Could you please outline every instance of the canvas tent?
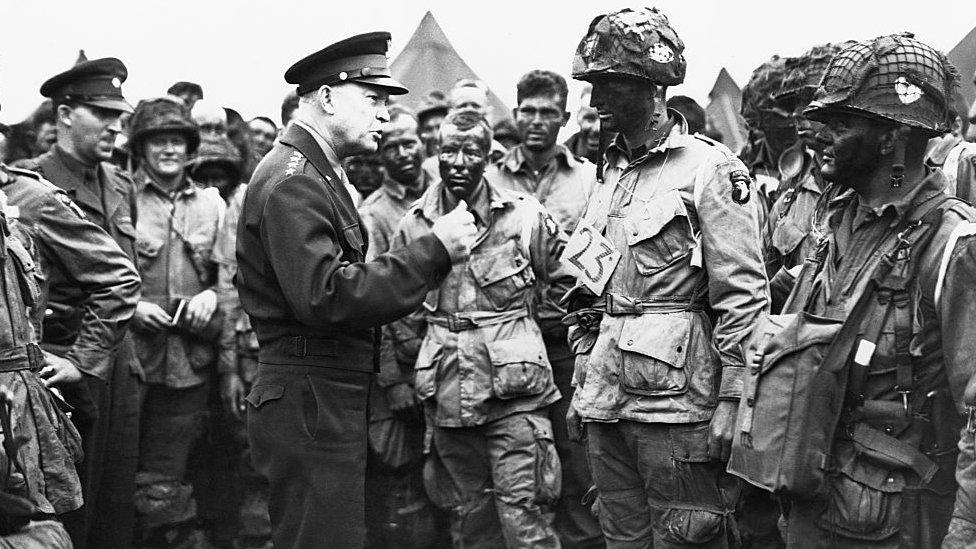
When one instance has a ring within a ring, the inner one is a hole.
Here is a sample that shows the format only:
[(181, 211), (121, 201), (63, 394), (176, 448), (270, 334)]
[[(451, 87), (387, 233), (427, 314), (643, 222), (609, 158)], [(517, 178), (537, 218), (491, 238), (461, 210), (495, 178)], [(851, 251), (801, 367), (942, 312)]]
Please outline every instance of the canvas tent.
[(733, 151), (739, 151), (745, 145), (747, 133), (743, 122), (739, 114), (741, 107), (742, 96), (741, 91), (726, 69), (722, 67), (709, 94), (709, 102), (705, 109), (707, 118), (712, 128), (721, 133), (723, 143)]
[(971, 105), (976, 99), (976, 86), (973, 82), (974, 72), (976, 72), (976, 28), (974, 28), (946, 55), (959, 71), (961, 76), (960, 87), (960, 91), (968, 104)]
[[(415, 109), (430, 90), (440, 90), (447, 93), (459, 79), (478, 79), (478, 77), (457, 52), (452, 45), (432, 14), (428, 11), (403, 49), (391, 63), (391, 70), (395, 78), (402, 82), (411, 92), (400, 99), (400, 103)], [(491, 121), (510, 116), (510, 109), (489, 89), (489, 102), (492, 108)]]

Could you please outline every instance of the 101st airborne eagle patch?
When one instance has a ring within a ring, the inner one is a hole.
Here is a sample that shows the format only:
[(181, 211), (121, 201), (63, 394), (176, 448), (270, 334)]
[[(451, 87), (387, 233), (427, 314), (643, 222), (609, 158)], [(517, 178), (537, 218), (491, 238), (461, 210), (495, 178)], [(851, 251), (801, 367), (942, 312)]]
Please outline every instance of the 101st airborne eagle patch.
[(731, 185), (731, 196), (733, 201), (738, 204), (743, 205), (747, 203), (750, 199), (750, 189), (751, 179), (745, 171), (737, 170), (730, 173), (729, 177)]

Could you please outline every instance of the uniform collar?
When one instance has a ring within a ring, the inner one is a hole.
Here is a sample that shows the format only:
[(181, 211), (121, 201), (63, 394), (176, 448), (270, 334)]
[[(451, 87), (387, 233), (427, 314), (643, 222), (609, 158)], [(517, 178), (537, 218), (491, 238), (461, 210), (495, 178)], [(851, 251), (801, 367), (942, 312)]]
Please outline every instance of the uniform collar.
[[(506, 153), (498, 163), (512, 173), (516, 173), (524, 167), (528, 171), (526, 155), (524, 151), (524, 145), (521, 144), (514, 147)], [(577, 161), (570, 151), (565, 145), (557, 143), (555, 146), (556, 152), (554, 159), (564, 168), (573, 166)]]
[(899, 199), (874, 208), (863, 205), (857, 199), (854, 212), (853, 225), (855, 229), (864, 223), (891, 214), (890, 226), (896, 225), (905, 215), (909, 215), (920, 205), (945, 192), (947, 182), (941, 170), (932, 170), (916, 187)]
[(63, 168), (75, 176), (75, 178), (84, 181), (90, 178), (95, 178), (97, 175), (98, 164), (92, 165), (86, 164), (72, 156), (65, 151), (57, 143), (51, 149), (52, 157), (60, 163)]
[[(325, 178), (334, 189), (341, 187), (341, 180), (336, 169), (339, 165), (334, 150), (327, 142), (321, 143), (315, 137), (317, 133), (310, 130), (307, 124), (295, 121), (288, 126), (280, 140), (280, 142), (295, 149), (307, 159)], [(333, 154), (334, 160), (329, 159), (329, 154)]]
[[(687, 122), (681, 112), (668, 108), (667, 113), (671, 127), (664, 135), (657, 139), (653, 139), (633, 149), (629, 149), (622, 134), (618, 134), (613, 141), (607, 148), (605, 155), (609, 166), (615, 165), (618, 161), (623, 160), (632, 165), (642, 162), (648, 157), (652, 155), (665, 152), (670, 149), (678, 149), (687, 146), (693, 137), (689, 135)], [(636, 151), (637, 153), (634, 158), (629, 157)]]
[(141, 166), (137, 171), (134, 178), (139, 192), (149, 187), (156, 193), (164, 197), (180, 198), (193, 196), (196, 192), (197, 184), (188, 176), (184, 174), (182, 183), (172, 192), (169, 191), (164, 187), (158, 183), (157, 179), (150, 174), (150, 173)]
[[(384, 181), (380, 188), (383, 192), (396, 201), (402, 201), (407, 198), (408, 190), (407, 186), (394, 180), (387, 175)], [(424, 191), (429, 185), (430, 176), (425, 170), (421, 169), (421, 173), (420, 177), (421, 185), (418, 192), (422, 195)], [(417, 198), (416, 194), (413, 198)]]
[[(443, 198), (443, 182), (439, 181), (429, 187), (419, 201), (415, 209), (421, 211), (424, 217), (432, 222), (447, 213)], [(485, 185), (485, 190), (488, 194), (489, 211), (493, 211), (499, 209), (503, 209), (514, 203), (514, 199), (512, 195), (499, 189), (488, 180), (483, 178)], [(489, 220), (482, 220), (486, 222)]]

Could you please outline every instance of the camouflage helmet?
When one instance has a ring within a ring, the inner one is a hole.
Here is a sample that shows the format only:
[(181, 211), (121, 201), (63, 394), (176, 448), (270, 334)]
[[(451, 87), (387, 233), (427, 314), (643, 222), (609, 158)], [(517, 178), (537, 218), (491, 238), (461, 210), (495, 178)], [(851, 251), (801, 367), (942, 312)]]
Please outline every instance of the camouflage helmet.
[(821, 120), (829, 112), (842, 111), (890, 121), (925, 130), (932, 134), (947, 132), (950, 126), (951, 99), (958, 84), (958, 72), (942, 53), (915, 39), (911, 32), (879, 37), (870, 41), (854, 42), (837, 53), (831, 60), (810, 105), (803, 113), (812, 120)]
[(683, 55), (684, 45), (664, 14), (655, 8), (645, 8), (635, 9), (628, 8), (598, 16), (590, 23), (587, 33), (577, 48), (572, 67), (572, 78), (585, 81), (601, 75), (623, 75), (643, 79), (657, 85), (670, 86), (682, 83), (685, 77), (686, 61)]
[(780, 112), (774, 99), (775, 94), (781, 90), (786, 71), (786, 64), (793, 60), (775, 55), (754, 70), (749, 80), (742, 90), (741, 114), (752, 128), (762, 128), (768, 125), (771, 120), (787, 117), (787, 113)]
[(194, 177), (194, 173), (202, 167), (210, 165), (220, 166), (232, 174), (232, 179), (236, 181), (240, 180), (242, 175), (242, 159), (239, 151), (227, 137), (206, 135), (200, 143), (195, 157), (186, 163), (186, 167), (191, 177)]
[(800, 56), (786, 60), (781, 88), (773, 96), (778, 105), (789, 112), (793, 112), (797, 106), (806, 106), (812, 99), (815, 92), (830, 61), (837, 52), (855, 43), (852, 40), (837, 44), (829, 43), (815, 46)]
[(187, 139), (187, 154), (193, 154), (196, 150), (200, 140), (200, 135), (198, 126), (191, 118), (185, 106), (177, 99), (169, 97), (162, 97), (139, 101), (129, 122), (128, 131), (128, 146), (132, 154), (137, 157), (143, 155), (142, 147), (148, 137), (154, 134), (165, 132), (174, 132), (182, 134)]

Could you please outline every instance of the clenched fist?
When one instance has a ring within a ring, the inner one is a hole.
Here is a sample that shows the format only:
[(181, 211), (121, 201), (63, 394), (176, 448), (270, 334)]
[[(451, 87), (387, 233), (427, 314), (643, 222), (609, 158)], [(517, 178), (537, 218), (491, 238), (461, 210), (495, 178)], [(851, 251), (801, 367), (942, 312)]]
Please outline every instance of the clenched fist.
[(465, 259), (470, 253), (476, 237), (476, 229), (473, 215), (467, 211), (466, 201), (461, 200), (458, 205), (453, 211), (438, 218), (433, 224), (432, 231), (438, 238), (447, 250), (453, 263)]

